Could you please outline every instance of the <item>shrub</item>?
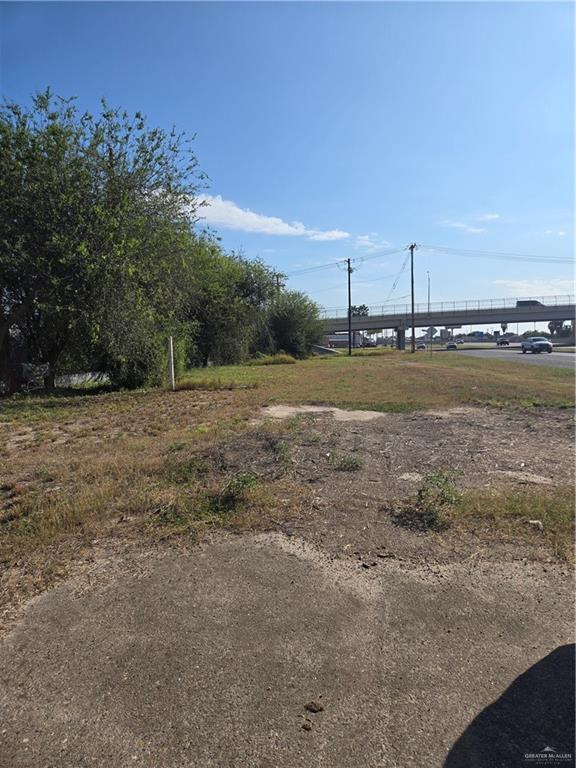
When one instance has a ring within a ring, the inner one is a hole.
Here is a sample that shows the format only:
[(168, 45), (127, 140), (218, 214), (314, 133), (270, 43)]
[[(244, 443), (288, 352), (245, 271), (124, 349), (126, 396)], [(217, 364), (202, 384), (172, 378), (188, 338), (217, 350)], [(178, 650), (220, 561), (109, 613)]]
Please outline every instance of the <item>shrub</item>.
[(448, 521), (444, 513), (459, 502), (461, 497), (455, 486), (454, 481), (459, 472), (447, 470), (430, 473), (424, 479), (422, 486), (418, 489), (415, 501), (407, 504), (395, 513), (393, 517), (395, 524), (418, 531), (441, 530), (448, 527)]

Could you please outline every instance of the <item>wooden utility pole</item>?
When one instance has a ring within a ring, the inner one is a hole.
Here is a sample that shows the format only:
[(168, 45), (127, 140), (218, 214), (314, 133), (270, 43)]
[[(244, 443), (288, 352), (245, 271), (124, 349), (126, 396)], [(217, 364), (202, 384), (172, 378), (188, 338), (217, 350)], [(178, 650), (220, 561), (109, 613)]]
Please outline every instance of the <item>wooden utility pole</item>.
[(411, 347), (411, 352), (415, 353), (416, 349), (415, 328), (415, 321), (414, 276), (414, 251), (417, 247), (415, 243), (412, 243), (409, 247), (411, 255), (410, 265), (411, 263), (411, 326), (412, 330)]
[(348, 355), (351, 356), (352, 354), (352, 316), (351, 293), (351, 275), (352, 271), (351, 264), (351, 260), (349, 257), (347, 260), (348, 286)]

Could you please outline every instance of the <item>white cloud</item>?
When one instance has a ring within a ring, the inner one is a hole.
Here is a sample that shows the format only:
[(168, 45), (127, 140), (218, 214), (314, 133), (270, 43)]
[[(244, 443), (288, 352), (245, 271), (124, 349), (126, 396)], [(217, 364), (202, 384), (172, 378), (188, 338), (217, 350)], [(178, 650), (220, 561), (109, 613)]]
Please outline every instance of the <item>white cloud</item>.
[(224, 200), (220, 195), (214, 196), (205, 195), (201, 198), (204, 204), (200, 211), (208, 224), (217, 227), (255, 233), (271, 235), (300, 236), (315, 241), (336, 241), (350, 237), (349, 233), (338, 229), (330, 230), (318, 230), (309, 228), (300, 222), (287, 222), (280, 218), (261, 214), (240, 207), (233, 201)]
[(356, 237), (355, 248), (363, 250), (368, 254), (373, 254), (390, 247), (391, 243), (384, 239), (379, 239), (377, 233), (372, 233), (365, 235), (360, 235)]
[(550, 236), (563, 237), (567, 233), (563, 230), (555, 230), (547, 229), (544, 234)]
[(500, 219), (500, 214), (487, 212), (466, 217), (466, 220), (444, 220), (438, 223), (443, 226), (461, 230), (470, 234), (478, 234), (484, 232), (486, 228), (475, 225), (478, 222), (488, 222)]
[(465, 233), (477, 234), (485, 231), (484, 228), (480, 228), (472, 226), (465, 222), (461, 221), (448, 220), (444, 220), (439, 223), (443, 226), (461, 230), (467, 232)]
[(557, 279), (531, 279), (517, 280), (499, 279), (494, 281), (495, 285), (503, 286), (511, 296), (535, 296), (570, 295), (574, 293), (574, 281), (569, 278), (559, 278)]
[(491, 221), (496, 220), (500, 218), (500, 214), (496, 213), (482, 213), (473, 218), (477, 221)]

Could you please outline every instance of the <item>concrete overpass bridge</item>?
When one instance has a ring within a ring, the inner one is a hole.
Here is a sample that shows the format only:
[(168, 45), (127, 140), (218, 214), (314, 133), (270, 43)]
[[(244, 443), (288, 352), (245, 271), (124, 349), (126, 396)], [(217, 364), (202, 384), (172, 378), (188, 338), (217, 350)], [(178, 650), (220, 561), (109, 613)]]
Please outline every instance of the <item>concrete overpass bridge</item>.
[[(529, 298), (525, 297), (515, 298), (435, 302), (430, 304), (420, 303), (415, 305), (415, 328), (426, 328), (433, 326), (453, 327), (464, 325), (485, 325), (507, 323), (527, 323), (548, 322), (552, 320), (574, 321), (575, 311), (574, 295)], [(393, 329), (397, 332), (399, 340), (403, 338), (405, 331), (411, 327), (411, 308), (409, 304), (393, 305), (389, 304), (369, 305), (369, 314), (365, 316), (352, 316), (352, 329), (356, 331), (367, 331), (385, 329)], [(334, 310), (328, 309), (322, 312), (326, 333), (336, 333), (348, 330), (347, 308)]]

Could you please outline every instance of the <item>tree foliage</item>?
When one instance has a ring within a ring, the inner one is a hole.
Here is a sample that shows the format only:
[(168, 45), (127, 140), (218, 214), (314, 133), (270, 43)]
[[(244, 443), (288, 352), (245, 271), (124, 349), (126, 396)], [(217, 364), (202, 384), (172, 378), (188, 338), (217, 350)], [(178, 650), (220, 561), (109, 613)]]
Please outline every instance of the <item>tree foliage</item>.
[[(0, 110), (0, 380), (17, 387), (22, 362), (48, 364), (47, 386), (53, 385), (55, 375), (72, 370), (97, 370), (107, 373), (115, 384), (131, 387), (158, 383), (163, 375), (167, 336), (175, 336), (181, 363), (238, 362), (256, 351), (274, 351), (290, 337), (302, 356), (310, 347), (313, 304), (293, 296), (285, 300), (280, 275), (259, 261), (250, 261), (241, 255), (225, 253), (214, 236), (196, 232), (204, 178), (186, 135), (147, 126), (144, 116), (110, 108), (104, 101), (97, 115), (80, 112), (73, 100), (64, 100), (47, 91), (36, 95), (29, 110), (8, 102)], [(298, 318), (280, 320), (280, 309), (296, 312)], [(282, 332), (282, 343), (275, 336), (273, 326)], [(285, 331), (291, 322), (295, 331)]]
[(282, 351), (301, 359), (309, 355), (312, 345), (318, 342), (323, 333), (323, 325), (320, 319), (317, 305), (304, 294), (297, 291), (284, 291), (278, 295), (269, 310), (269, 327), (275, 346), (274, 351)]

